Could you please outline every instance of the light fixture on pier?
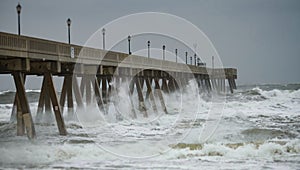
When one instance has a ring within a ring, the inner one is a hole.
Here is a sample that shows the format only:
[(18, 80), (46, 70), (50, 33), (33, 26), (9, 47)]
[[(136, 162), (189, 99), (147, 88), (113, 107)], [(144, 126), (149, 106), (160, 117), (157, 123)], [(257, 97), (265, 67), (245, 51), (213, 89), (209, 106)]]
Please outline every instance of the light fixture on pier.
[(20, 26), (20, 18), (21, 8), (22, 8), (19, 2), (18, 5), (16, 7), (17, 12), (18, 16), (18, 34), (19, 36), (21, 31)]
[(214, 70), (214, 56), (212, 56), (212, 67)]
[(150, 58), (150, 41), (147, 41), (148, 53), (148, 58)]
[(131, 54), (130, 45), (131, 37), (129, 34), (128, 39), (128, 48), (129, 46), (128, 52), (130, 56)]
[(68, 33), (68, 41), (69, 45), (71, 41), (70, 35), (70, 32), (71, 20), (70, 18), (67, 19)]
[(197, 56), (195, 52), (194, 57), (194, 63), (196, 67), (197, 64)]
[(175, 49), (176, 62), (177, 64), (177, 61), (178, 49)]
[(103, 50), (105, 50), (105, 31), (106, 31), (104, 27), (102, 30), (103, 44)]
[(162, 46), (163, 50), (163, 60), (165, 60), (165, 50), (166, 46), (164, 45)]
[(186, 58), (186, 64), (189, 64), (187, 63), (188, 61), (188, 52), (185, 52)]

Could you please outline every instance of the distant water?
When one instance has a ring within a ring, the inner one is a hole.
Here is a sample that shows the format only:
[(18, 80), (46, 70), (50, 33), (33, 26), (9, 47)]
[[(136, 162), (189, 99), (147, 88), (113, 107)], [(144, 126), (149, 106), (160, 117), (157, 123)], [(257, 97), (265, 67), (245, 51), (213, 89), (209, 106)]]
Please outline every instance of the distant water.
[[(169, 114), (164, 114), (160, 107), (159, 100), (155, 100), (160, 112), (156, 113), (150, 108), (150, 102), (146, 102), (149, 118), (144, 118), (138, 110), (137, 95), (132, 96), (138, 118), (133, 121), (131, 119), (132, 111), (130, 106), (131, 104), (125, 89), (120, 89), (118, 100), (114, 100), (107, 108), (108, 114), (101, 113), (95, 104), (86, 110), (77, 110), (79, 122), (72, 119), (70, 115), (64, 113), (68, 134), (67, 136), (59, 136), (56, 125), (53, 121), (53, 116), (46, 116), (40, 122), (36, 122), (37, 139), (31, 142), (24, 136), (20, 137), (16, 136), (16, 124), (9, 121), (15, 92), (9, 91), (0, 92), (0, 168), (17, 168), (40, 169), (56, 168), (93, 169), (257, 169), (300, 169), (300, 84), (276, 85), (251, 85), (239, 86), (234, 94), (221, 95), (220, 99), (213, 101), (211, 96), (203, 95), (198, 96), (192, 81), (182, 94), (164, 95)], [(27, 94), (30, 104), (32, 114), (35, 118), (39, 94), (39, 90), (27, 90)], [(204, 141), (199, 138), (208, 121), (214, 121), (213, 127), (207, 127), (211, 133), (208, 139)], [(216, 110), (217, 115), (211, 116), (214, 104), (220, 108)]]

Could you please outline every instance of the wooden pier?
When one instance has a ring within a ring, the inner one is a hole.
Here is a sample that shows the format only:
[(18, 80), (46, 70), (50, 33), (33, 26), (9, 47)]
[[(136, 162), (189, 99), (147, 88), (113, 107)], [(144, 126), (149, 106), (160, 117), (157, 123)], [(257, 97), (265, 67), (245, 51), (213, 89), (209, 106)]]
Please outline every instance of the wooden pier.
[[(13, 77), (16, 89), (16, 93), (12, 115), (17, 121), (17, 135), (23, 135), (26, 133), (29, 139), (34, 139), (36, 135), (33, 120), (25, 90), (24, 84), (26, 80), (26, 75), (32, 75), (43, 76), (43, 81), (41, 89), (35, 121), (39, 121), (43, 114), (54, 113), (60, 135), (66, 135), (67, 133), (64, 121), (63, 109), (66, 104), (68, 111), (68, 116), (74, 114), (74, 100), (77, 107), (83, 108), (95, 101), (102, 112), (107, 115), (107, 103), (115, 101), (110, 101), (110, 96), (118, 92), (121, 83), (127, 83), (128, 90), (130, 96), (137, 94), (139, 102), (139, 109), (145, 118), (149, 114), (145, 105), (145, 100), (150, 100), (153, 111), (157, 111), (157, 104), (154, 98), (157, 97), (159, 103), (166, 114), (168, 113), (163, 96), (164, 93), (171, 93), (187, 85), (189, 80), (193, 79), (197, 81), (200, 92), (205, 92), (209, 93), (213, 91), (224, 94), (227, 90), (226, 85), (226, 80), (231, 94), (236, 87), (237, 70), (233, 68), (219, 68), (213, 69), (169, 61), (143, 57), (116, 52), (102, 50), (30, 37), (11, 34), (0, 32), (0, 74), (9, 74)], [(60, 76), (64, 78), (62, 89), (55, 89), (53, 82), (53, 76)], [(137, 118), (137, 113), (132, 109), (132, 118)], [(62, 91), (59, 99), (57, 95), (57, 91)], [(143, 90), (144, 86), (147, 90), (145, 94)], [(134, 104), (131, 100), (132, 107), (134, 108)]]

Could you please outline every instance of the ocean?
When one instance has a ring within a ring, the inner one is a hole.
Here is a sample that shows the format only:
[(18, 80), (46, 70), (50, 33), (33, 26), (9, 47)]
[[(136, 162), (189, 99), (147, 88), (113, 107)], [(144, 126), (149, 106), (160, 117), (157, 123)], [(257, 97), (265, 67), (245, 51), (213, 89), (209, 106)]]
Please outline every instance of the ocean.
[[(121, 88), (112, 101), (106, 108), (107, 114), (101, 113), (95, 103), (85, 109), (75, 110), (76, 116), (71, 113), (67, 114), (67, 108), (64, 113), (68, 136), (59, 136), (57, 127), (52, 114), (48, 114), (41, 120), (35, 123), (37, 138), (31, 142), (26, 136), (16, 136), (16, 123), (10, 121), (13, 100), (15, 91), (0, 91), (0, 168), (23, 169), (153, 169), (285, 169), (300, 169), (300, 84), (276, 85), (247, 85), (241, 86), (232, 94), (199, 94), (194, 82), (190, 82), (186, 88), (179, 92), (171, 94), (164, 94), (168, 115), (163, 112), (157, 99), (158, 112), (154, 112), (149, 101), (146, 101), (148, 117), (146, 118), (139, 112), (137, 95), (131, 96), (137, 116), (136, 120), (132, 118), (133, 110), (126, 90)], [(30, 105), (31, 111), (34, 119), (36, 114), (39, 90), (26, 90)]]

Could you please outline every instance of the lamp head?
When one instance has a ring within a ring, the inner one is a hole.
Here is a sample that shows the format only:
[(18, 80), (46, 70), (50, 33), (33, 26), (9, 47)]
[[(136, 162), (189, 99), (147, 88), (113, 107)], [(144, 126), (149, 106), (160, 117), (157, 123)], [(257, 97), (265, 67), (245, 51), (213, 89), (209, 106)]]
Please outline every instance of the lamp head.
[(67, 20), (67, 25), (70, 26), (71, 24), (71, 19), (69, 17)]
[(16, 7), (17, 13), (20, 14), (21, 12), (21, 6), (19, 2), (18, 5)]

